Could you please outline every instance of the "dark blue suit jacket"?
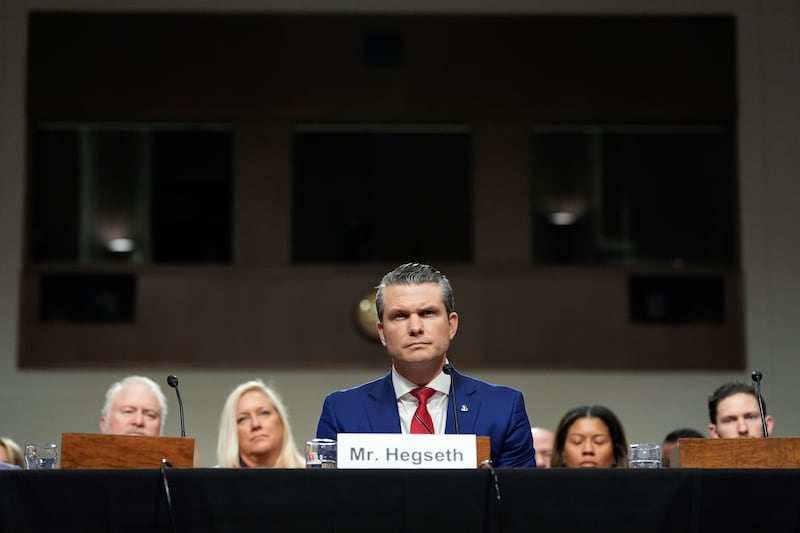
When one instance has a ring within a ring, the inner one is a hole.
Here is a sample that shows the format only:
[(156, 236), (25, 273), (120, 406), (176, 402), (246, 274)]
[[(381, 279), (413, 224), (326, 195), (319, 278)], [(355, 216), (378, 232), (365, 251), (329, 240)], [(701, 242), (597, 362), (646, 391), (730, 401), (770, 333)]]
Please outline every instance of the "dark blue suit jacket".
[[(492, 464), (497, 467), (534, 467), (535, 463), (531, 429), (521, 392), (505, 386), (490, 384), (458, 373), (454, 371), (452, 375), (457, 403), (460, 433), (490, 437)], [(336, 439), (338, 433), (401, 433), (401, 426), (396, 397), (390, 372), (384, 377), (364, 384), (354, 388), (330, 393), (325, 399), (317, 430), (317, 437)], [(445, 433), (455, 434), (452, 409), (448, 409)], [(466, 406), (467, 410), (462, 412), (462, 406)]]

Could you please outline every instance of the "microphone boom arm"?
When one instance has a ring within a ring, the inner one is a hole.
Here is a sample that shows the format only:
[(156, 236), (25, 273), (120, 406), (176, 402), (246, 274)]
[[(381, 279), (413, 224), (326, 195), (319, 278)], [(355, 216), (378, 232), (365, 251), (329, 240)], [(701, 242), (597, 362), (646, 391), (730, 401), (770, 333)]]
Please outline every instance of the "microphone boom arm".
[(453, 373), (455, 369), (450, 363), (446, 363), (443, 368), (443, 372), (451, 377), (450, 391), (451, 407), (454, 418), (454, 426), (456, 434), (460, 434), (459, 417), (458, 419), (457, 404), (455, 394), (454, 377)]
[(178, 387), (179, 381), (176, 375), (169, 375), (167, 378), (167, 382), (169, 386), (175, 389), (179, 406), (179, 411), (181, 431), (181, 438), (186, 436), (185, 430), (184, 411), (183, 404)]
[(184, 410), (183, 403), (180, 396), (179, 389), (176, 387), (175, 389), (178, 400), (179, 406), (179, 413), (181, 429), (181, 438), (186, 436), (185, 428), (184, 415)]
[(756, 396), (758, 403), (759, 409), (762, 425), (763, 436), (768, 438), (769, 434), (767, 428), (764, 406), (762, 393), (761, 392), (761, 381), (764, 375), (759, 371), (754, 370), (751, 375), (751, 379), (755, 382), (756, 392)]

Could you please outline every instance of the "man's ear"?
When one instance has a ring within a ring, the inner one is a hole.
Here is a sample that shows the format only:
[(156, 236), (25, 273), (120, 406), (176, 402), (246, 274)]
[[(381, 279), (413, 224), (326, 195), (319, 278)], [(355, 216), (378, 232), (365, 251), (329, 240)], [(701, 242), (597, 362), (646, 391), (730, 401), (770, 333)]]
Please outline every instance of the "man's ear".
[(455, 312), (451, 312), (448, 318), (450, 335), (449, 336), (451, 341), (455, 337), (458, 327), (458, 314)]
[(709, 427), (709, 434), (711, 438), (720, 438), (719, 434), (717, 433), (716, 426), (715, 424), (710, 424)]
[(379, 321), (378, 321), (376, 325), (379, 336), (380, 341), (383, 346), (384, 346), (385, 348), (386, 344), (382, 323), (383, 322)]
[(767, 430), (769, 435), (772, 435), (774, 426), (774, 420), (772, 416), (771, 415), (767, 415), (766, 417), (765, 415), (765, 421), (767, 426)]

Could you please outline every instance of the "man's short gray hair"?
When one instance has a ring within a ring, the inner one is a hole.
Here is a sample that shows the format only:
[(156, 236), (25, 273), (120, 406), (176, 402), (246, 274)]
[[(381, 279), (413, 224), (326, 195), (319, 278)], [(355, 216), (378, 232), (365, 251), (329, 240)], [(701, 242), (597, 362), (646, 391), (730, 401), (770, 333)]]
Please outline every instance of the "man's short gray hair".
[(375, 302), (378, 320), (382, 322), (384, 306), (383, 300), (385, 288), (392, 285), (435, 283), (440, 286), (444, 305), (448, 316), (454, 311), (454, 299), (452, 287), (447, 277), (438, 270), (426, 264), (418, 263), (407, 263), (397, 267), (385, 275), (376, 287), (377, 291)]

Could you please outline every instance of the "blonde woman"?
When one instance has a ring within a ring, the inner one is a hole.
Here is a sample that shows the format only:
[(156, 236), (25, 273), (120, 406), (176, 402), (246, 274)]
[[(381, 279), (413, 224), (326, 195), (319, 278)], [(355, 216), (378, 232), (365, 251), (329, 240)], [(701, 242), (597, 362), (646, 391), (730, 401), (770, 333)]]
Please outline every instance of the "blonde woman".
[(259, 380), (252, 380), (237, 386), (227, 398), (221, 414), (217, 450), (217, 459), (219, 467), (266, 468), (302, 468), (306, 465), (303, 457), (298, 453), (289, 423), (287, 411), (277, 393)]
[(0, 436), (0, 462), (17, 466), (24, 469), (25, 465), (22, 449), (16, 442), (9, 438)]

